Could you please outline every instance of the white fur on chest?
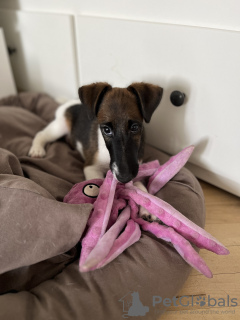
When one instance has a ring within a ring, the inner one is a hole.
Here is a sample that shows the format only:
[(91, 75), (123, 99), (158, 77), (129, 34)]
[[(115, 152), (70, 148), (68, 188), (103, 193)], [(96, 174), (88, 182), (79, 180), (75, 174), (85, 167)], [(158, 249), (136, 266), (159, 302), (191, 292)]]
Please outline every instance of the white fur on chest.
[(98, 150), (95, 157), (93, 165), (87, 166), (84, 169), (84, 173), (86, 180), (94, 179), (99, 178), (104, 178), (104, 176), (109, 169), (110, 160), (110, 156), (101, 132), (100, 128), (98, 128), (97, 133), (98, 146)]

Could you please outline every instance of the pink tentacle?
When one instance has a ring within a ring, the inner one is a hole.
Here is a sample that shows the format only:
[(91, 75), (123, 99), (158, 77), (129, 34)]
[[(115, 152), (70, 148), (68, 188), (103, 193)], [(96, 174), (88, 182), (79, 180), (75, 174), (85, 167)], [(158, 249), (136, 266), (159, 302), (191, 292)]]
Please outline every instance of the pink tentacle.
[(225, 255), (229, 253), (228, 249), (224, 247), (221, 243), (210, 234), (203, 229), (198, 226), (183, 215), (169, 204), (162, 200), (139, 189), (133, 186), (128, 185), (125, 190), (121, 190), (122, 194), (127, 195), (133, 199), (136, 203), (146, 208), (148, 211), (156, 216), (167, 225), (174, 228), (176, 230), (183, 236), (195, 244), (200, 248), (204, 248), (211, 251), (221, 255)]
[[(104, 201), (104, 200), (108, 200), (106, 202), (106, 206), (105, 213), (103, 219), (102, 227), (100, 237), (102, 237), (106, 230), (111, 212), (113, 202), (115, 193), (115, 190), (118, 182), (117, 181), (112, 174), (110, 170), (109, 170), (104, 181), (105, 182), (110, 185), (110, 188), (104, 192), (100, 194), (99, 194), (98, 198), (102, 199), (101, 204), (97, 203), (97, 207), (98, 205), (101, 209), (103, 207)], [(94, 205), (94, 209), (95, 207), (96, 205)]]
[(150, 194), (156, 194), (169, 180), (175, 176), (178, 172), (186, 163), (190, 157), (194, 149), (194, 146), (190, 146), (184, 149), (176, 155), (170, 158), (166, 163), (159, 167), (159, 169), (155, 171), (155, 173), (151, 176), (149, 180), (148, 186), (147, 188)]
[(117, 199), (115, 198), (113, 202), (113, 206), (111, 214), (109, 218), (108, 227), (107, 225), (107, 230), (115, 223), (118, 217), (119, 211), (126, 207), (127, 204), (125, 200), (123, 199)]
[(132, 220), (130, 220), (132, 219), (128, 220), (126, 228), (122, 234), (116, 239), (109, 253), (105, 259), (99, 264), (98, 264), (97, 268), (103, 267), (104, 266), (113, 260), (119, 255), (126, 249), (133, 244), (139, 240), (141, 236), (141, 231), (139, 225)]
[(174, 247), (187, 263), (204, 275), (209, 278), (211, 278), (212, 274), (210, 270), (204, 261), (193, 248), (189, 242), (180, 235), (172, 228), (160, 225), (155, 222), (151, 223), (144, 221), (141, 224), (143, 230), (149, 231), (159, 238), (172, 243)]
[(80, 266), (80, 271), (83, 272), (87, 271), (91, 269), (101, 262), (108, 254), (113, 246), (114, 242), (121, 231), (124, 227), (127, 221), (130, 217), (130, 208), (128, 205), (122, 212), (119, 216), (115, 224), (100, 238), (98, 242), (89, 255), (86, 259), (83, 265)]
[(137, 218), (139, 213), (139, 206), (131, 199), (129, 199), (129, 203), (128, 201), (130, 208), (131, 206), (131, 217), (133, 220)]
[(128, 196), (124, 197), (124, 188), (126, 188), (127, 185), (131, 186), (129, 187), (133, 186), (133, 182), (131, 180), (129, 183), (124, 185), (124, 187), (123, 187), (117, 188), (116, 193), (116, 198), (119, 199), (126, 199), (123, 201), (128, 201), (128, 204), (131, 208), (131, 217), (133, 220), (137, 218), (138, 216), (139, 210), (139, 206), (129, 197)]
[(114, 197), (117, 181), (109, 170), (107, 175), (101, 187), (100, 188), (98, 197), (94, 204), (94, 209), (89, 220), (88, 224), (88, 228), (87, 232), (85, 236), (82, 240), (82, 247), (80, 259), (80, 268), (82, 264), (83, 265), (87, 257), (96, 245), (99, 239), (105, 232), (108, 223)]
[(152, 176), (156, 171), (159, 167), (160, 165), (158, 160), (155, 160), (150, 162), (142, 164), (139, 167), (139, 169), (137, 177), (133, 179), (133, 183), (134, 182), (141, 180), (146, 177)]

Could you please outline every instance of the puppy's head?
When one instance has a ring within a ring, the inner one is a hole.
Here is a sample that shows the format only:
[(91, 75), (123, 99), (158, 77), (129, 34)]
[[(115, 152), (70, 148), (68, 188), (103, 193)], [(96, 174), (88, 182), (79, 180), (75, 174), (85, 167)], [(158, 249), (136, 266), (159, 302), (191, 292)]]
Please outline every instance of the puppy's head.
[(89, 107), (91, 118), (97, 117), (98, 122), (104, 139), (109, 152), (111, 161), (110, 166), (111, 170), (117, 179), (122, 183), (126, 183), (133, 179), (137, 175), (139, 166), (139, 161), (142, 155), (142, 147), (144, 134), (143, 121), (149, 123), (153, 113), (161, 101), (163, 90), (161, 87), (146, 83), (134, 83), (126, 88), (113, 88), (107, 83), (94, 83), (94, 84), (83, 86), (79, 88), (79, 96), (82, 102)]

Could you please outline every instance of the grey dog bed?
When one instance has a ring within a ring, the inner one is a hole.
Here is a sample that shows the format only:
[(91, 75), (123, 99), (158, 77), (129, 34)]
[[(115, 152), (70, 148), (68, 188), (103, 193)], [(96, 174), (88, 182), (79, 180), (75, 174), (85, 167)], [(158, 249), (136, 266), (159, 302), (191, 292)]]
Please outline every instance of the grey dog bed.
[[(191, 269), (171, 245), (146, 232), (142, 233), (141, 239), (104, 268), (83, 274), (78, 272), (78, 260), (81, 247), (79, 242), (92, 208), (90, 204), (79, 205), (63, 204), (63, 198), (73, 185), (83, 180), (83, 161), (77, 151), (73, 150), (64, 138), (47, 146), (47, 156), (42, 159), (32, 159), (27, 156), (34, 135), (53, 119), (57, 103), (46, 94), (21, 93), (21, 94), (0, 100), (0, 238), (0, 319), (8, 320), (35, 319), (120, 319), (127, 314), (131, 306), (131, 299), (139, 299), (143, 306), (147, 306), (145, 315), (142, 319), (158, 319), (165, 307), (159, 304), (153, 307), (153, 296), (159, 296), (163, 298), (172, 298), (184, 284)], [(200, 226), (204, 226), (205, 217), (203, 193), (197, 179), (184, 167), (157, 195)], [(165, 154), (147, 145), (145, 151), (145, 161), (158, 159), (162, 165), (168, 158)]]

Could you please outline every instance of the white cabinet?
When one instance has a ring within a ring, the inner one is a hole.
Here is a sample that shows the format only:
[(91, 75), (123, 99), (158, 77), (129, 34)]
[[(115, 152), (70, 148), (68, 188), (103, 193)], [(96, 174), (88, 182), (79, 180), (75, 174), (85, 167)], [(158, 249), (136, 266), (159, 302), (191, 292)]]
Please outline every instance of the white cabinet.
[[(77, 22), (80, 78), (82, 83), (90, 83), (94, 81), (107, 81), (117, 86), (125, 86), (134, 81), (147, 81), (161, 85), (165, 89), (163, 99), (151, 122), (147, 127), (147, 142), (156, 147), (173, 155), (190, 144), (194, 144), (196, 148), (190, 162), (195, 165), (192, 170), (205, 179), (209, 177), (208, 170), (212, 173), (209, 181), (236, 194), (240, 195), (240, 127), (239, 123), (240, 109), (239, 95), (240, 81), (240, 33), (213, 29), (202, 28), (121, 20), (79, 16)], [(186, 95), (186, 103), (181, 107), (177, 108), (172, 105), (169, 98), (173, 90), (183, 91)], [(204, 175), (200, 173), (199, 167), (204, 169)]]
[(8, 53), (5, 41), (3, 30), (4, 29), (0, 28), (0, 98), (2, 98), (9, 95), (16, 94), (16, 89), (10, 64), (9, 60)]
[(27, 90), (41, 92), (45, 92), (53, 96), (71, 98), (77, 96), (77, 91), (78, 83), (76, 66), (75, 43), (73, 28), (73, 17), (69, 15), (59, 14), (38, 13), (6, 10), (0, 10), (0, 24), (4, 29), (8, 45), (16, 48), (17, 52), (13, 55), (11, 60), (17, 87), (23, 90)]

